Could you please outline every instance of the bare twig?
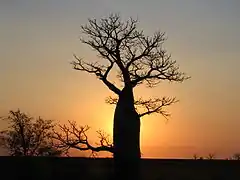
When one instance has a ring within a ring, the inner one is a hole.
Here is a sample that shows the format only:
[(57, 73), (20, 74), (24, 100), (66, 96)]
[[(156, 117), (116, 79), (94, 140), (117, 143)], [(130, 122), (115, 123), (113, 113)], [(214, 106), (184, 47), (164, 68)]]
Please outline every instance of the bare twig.
[(55, 138), (58, 142), (58, 147), (60, 148), (67, 149), (67, 150), (71, 148), (77, 149), (82, 151), (86, 151), (89, 150), (93, 152), (107, 151), (112, 153), (113, 151), (113, 146), (110, 142), (107, 135), (102, 131), (98, 131), (99, 137), (99, 142), (100, 142), (98, 146), (94, 146), (90, 144), (88, 139), (87, 132), (90, 128), (87, 126), (81, 126), (77, 127), (76, 122), (70, 120), (68, 125), (60, 125), (60, 131), (58, 132), (55, 131), (54, 140)]
[[(147, 100), (142, 100), (144, 99), (140, 98), (139, 99), (134, 101), (134, 104), (137, 111), (140, 117), (142, 117), (146, 115), (150, 115), (154, 113), (157, 113), (163, 115), (166, 119), (171, 115), (164, 109), (167, 107), (177, 102), (176, 98), (162, 97), (164, 98), (151, 98)], [(105, 102), (109, 104), (117, 104), (119, 98), (110, 96), (106, 98)]]
[(163, 49), (163, 44), (166, 40), (165, 33), (158, 31), (152, 36), (148, 36), (144, 35), (143, 30), (137, 30), (138, 20), (131, 18), (125, 21), (122, 20), (119, 14), (111, 14), (106, 18), (102, 18), (99, 20), (93, 19), (89, 19), (87, 24), (81, 27), (82, 33), (86, 36), (80, 38), (81, 42), (89, 46), (98, 53), (101, 59), (103, 59), (110, 65), (106, 66), (103, 62), (88, 63), (83, 61), (74, 54), (75, 60), (72, 62), (74, 69), (94, 74), (105, 83), (110, 90), (119, 95), (120, 91), (115, 85), (107, 80), (107, 77), (115, 64), (119, 69), (117, 77), (126, 85), (127, 84), (134, 87), (145, 82), (149, 87), (153, 87), (163, 80), (181, 82), (189, 78), (185, 73), (180, 72), (177, 64), (176, 66), (176, 61), (171, 59), (171, 55), (167, 54), (166, 50)]

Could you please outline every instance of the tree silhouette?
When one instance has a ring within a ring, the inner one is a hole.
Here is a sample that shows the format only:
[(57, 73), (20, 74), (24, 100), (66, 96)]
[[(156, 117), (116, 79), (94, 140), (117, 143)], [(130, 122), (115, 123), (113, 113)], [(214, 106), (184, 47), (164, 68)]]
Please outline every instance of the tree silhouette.
[[(89, 19), (86, 25), (81, 26), (81, 31), (83, 35), (80, 39), (82, 43), (87, 45), (97, 52), (99, 60), (94, 62), (90, 61), (86, 61), (74, 54), (75, 59), (72, 63), (74, 69), (80, 71), (86, 72), (94, 75), (116, 95), (116, 97), (108, 97), (105, 101), (111, 104), (116, 104), (114, 116), (113, 141), (113, 147), (114, 159), (118, 176), (126, 179), (126, 174), (133, 174), (135, 177), (138, 173), (140, 156), (141, 157), (139, 141), (140, 131), (140, 118), (146, 115), (150, 115), (154, 113), (160, 114), (167, 118), (170, 114), (164, 108), (178, 101), (174, 98), (167, 97), (159, 98), (152, 98), (147, 100), (141, 99), (134, 99), (133, 89), (141, 84), (145, 84), (149, 87), (154, 87), (163, 81), (176, 82), (182, 82), (190, 77), (179, 71), (179, 67), (163, 47), (165, 40), (165, 33), (159, 31), (150, 36), (146, 36), (143, 31), (137, 28), (138, 20), (131, 18), (127, 20), (122, 20), (119, 14), (111, 14), (99, 20), (95, 19)], [(121, 82), (122, 89), (108, 79), (112, 71), (117, 73), (116, 78)], [(131, 173), (128, 172), (130, 169)]]
[(52, 120), (45, 120), (40, 117), (34, 120), (33, 118), (24, 113), (19, 110), (15, 111), (10, 111), (9, 116), (1, 119), (8, 121), (9, 125), (8, 129), (0, 132), (0, 145), (6, 149), (11, 156), (57, 156), (61, 155), (62, 151), (55, 147), (54, 143), (52, 138), (54, 125)]
[(235, 160), (240, 160), (240, 153), (235, 153), (234, 155), (233, 153), (232, 159)]
[(196, 154), (194, 154), (193, 157), (194, 160), (198, 160), (199, 158), (200, 157)]
[(212, 160), (215, 159), (215, 154), (213, 153), (209, 153), (207, 157), (208, 160)]
[(105, 132), (101, 130), (97, 131), (99, 139), (99, 143), (94, 146), (90, 143), (87, 135), (87, 131), (91, 128), (88, 126), (80, 126), (78, 127), (75, 121), (68, 121), (68, 125), (64, 124), (65, 125), (59, 125), (59, 130), (54, 132), (53, 138), (57, 140), (56, 145), (59, 148), (67, 152), (70, 148), (74, 148), (83, 151), (88, 150), (92, 151), (92, 153), (103, 151), (105, 151), (113, 153), (113, 145), (109, 137)]

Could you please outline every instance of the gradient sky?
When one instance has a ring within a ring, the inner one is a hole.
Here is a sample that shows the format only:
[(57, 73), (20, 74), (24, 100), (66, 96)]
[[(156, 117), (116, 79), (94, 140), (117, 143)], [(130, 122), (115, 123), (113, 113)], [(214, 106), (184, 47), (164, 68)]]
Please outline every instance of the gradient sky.
[(165, 47), (175, 60), (176, 59), (182, 70), (189, 74), (193, 78), (181, 84), (174, 84), (162, 83), (157, 88), (151, 89), (141, 86), (136, 89), (136, 95), (145, 97), (170, 95), (179, 98), (181, 102), (168, 108), (172, 115), (171, 119), (167, 122), (160, 116), (153, 115), (142, 119), (141, 142), (143, 157), (171, 158), (190, 157), (195, 153), (204, 156), (210, 153), (215, 153), (219, 157), (227, 157), (232, 154), (240, 151), (240, 97), (239, 62), (240, 50), (240, 0), (234, 0), (120, 0), (11, 0), (0, 0), (0, 115), (6, 115), (9, 110), (14, 110), (18, 108), (34, 116), (41, 116), (48, 119), (54, 119), (63, 123), (69, 120), (74, 120), (83, 125), (87, 124), (92, 127), (90, 135), (92, 139), (96, 140), (94, 131), (100, 128), (112, 134), (112, 123), (114, 107), (109, 105), (105, 104), (105, 98), (112, 93), (99, 81), (94, 76), (72, 70), (70, 63), (73, 59), (72, 54), (75, 53), (87, 60), (96, 59), (95, 53), (79, 42), (80, 30), (80, 25), (85, 24), (88, 18), (98, 18), (107, 15), (112, 12), (119, 12), (124, 18), (129, 16), (136, 17), (140, 20), (140, 28), (143, 28), (146, 34), (150, 35), (157, 30), (165, 31), (168, 38)]

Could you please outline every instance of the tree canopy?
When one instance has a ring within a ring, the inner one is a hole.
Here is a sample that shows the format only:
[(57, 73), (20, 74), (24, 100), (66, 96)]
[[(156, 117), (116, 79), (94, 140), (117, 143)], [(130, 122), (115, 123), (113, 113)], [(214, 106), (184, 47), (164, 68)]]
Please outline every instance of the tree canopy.
[[(133, 88), (139, 85), (144, 84), (150, 87), (154, 87), (163, 81), (178, 82), (182, 82), (190, 77), (185, 74), (186, 73), (181, 72), (175, 60), (172, 59), (171, 55), (167, 53), (163, 46), (166, 39), (164, 32), (157, 31), (151, 36), (145, 35), (143, 30), (138, 29), (138, 20), (131, 18), (124, 21), (119, 14), (110, 14), (108, 17), (100, 18), (100, 20), (94, 19), (89, 19), (86, 25), (81, 26), (82, 37), (80, 39), (82, 43), (87, 45), (97, 52), (99, 59), (94, 62), (86, 61), (74, 54), (75, 59), (72, 63), (74, 69), (92, 74), (94, 74), (100, 80), (112, 91), (117, 95), (120, 95), (121, 89), (109, 80), (109, 74), (113, 71), (117, 71), (117, 79), (125, 85)], [(135, 100), (135, 105), (136, 109), (140, 109), (144, 111), (138, 115), (142, 116), (154, 113), (162, 114), (165, 118), (170, 115), (163, 108), (177, 102), (176, 98), (164, 97), (161, 98), (153, 98), (146, 100), (141, 99)], [(119, 96), (116, 97), (108, 97), (105, 102), (112, 104), (116, 104)]]
[[(178, 82), (182, 82), (190, 77), (181, 71), (175, 60), (172, 59), (171, 55), (167, 53), (163, 46), (166, 39), (164, 32), (157, 31), (151, 36), (145, 35), (144, 31), (138, 28), (139, 20), (131, 18), (123, 20), (119, 14), (110, 14), (109, 16), (98, 19), (93, 18), (88, 20), (87, 24), (81, 26), (81, 36), (80, 41), (84, 44), (88, 46), (97, 53), (97, 60), (90, 60), (86, 61), (74, 53), (74, 60), (70, 63), (73, 65), (73, 69), (94, 75), (117, 96), (113, 97), (110, 96), (106, 98), (106, 103), (112, 104), (116, 105), (116, 109), (121, 109), (117, 116), (115, 110), (115, 117), (121, 122), (118, 127), (126, 127), (132, 125), (121, 125), (125, 119), (133, 119), (135, 112), (130, 116), (128, 112), (132, 111), (133, 106), (135, 110), (138, 118), (156, 113), (160, 114), (166, 118), (171, 115), (165, 108), (179, 101), (174, 97), (167, 97), (143, 99), (144, 98), (135, 99), (132, 89), (140, 85), (144, 84), (148, 87), (156, 87), (161, 81)], [(100, 136), (100, 142), (104, 142), (97, 147), (90, 145), (87, 138), (86, 134), (88, 127), (83, 126), (77, 127), (76, 122), (69, 122), (69, 124), (61, 126), (62, 134), (58, 134), (58, 139), (62, 142), (62, 146), (84, 150), (108, 151), (113, 152), (113, 146), (107, 142), (105, 136)], [(112, 72), (116, 72), (116, 77), (123, 86), (119, 87), (109, 79)], [(123, 94), (124, 89), (129, 91), (124, 98)], [(122, 96), (122, 103), (119, 103), (120, 96)]]
[(9, 125), (7, 129), (0, 132), (0, 145), (8, 151), (9, 155), (14, 156), (57, 156), (62, 154), (62, 151), (55, 146), (53, 138), (52, 138), (54, 125), (52, 120), (45, 120), (40, 117), (36, 119), (27, 115), (19, 110), (15, 111), (10, 111), (8, 117), (2, 117), (2, 121), (3, 120), (7, 121)]

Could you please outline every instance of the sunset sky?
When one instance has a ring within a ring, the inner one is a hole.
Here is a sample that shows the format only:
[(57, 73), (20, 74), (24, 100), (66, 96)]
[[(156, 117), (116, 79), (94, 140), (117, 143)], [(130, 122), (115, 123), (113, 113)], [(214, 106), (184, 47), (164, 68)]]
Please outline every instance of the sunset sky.
[[(181, 84), (160, 83), (158, 87), (150, 89), (140, 85), (135, 92), (136, 97), (142, 96), (147, 97), (175, 96), (181, 101), (168, 109), (172, 115), (168, 122), (162, 117), (155, 115), (142, 118), (141, 124), (141, 144), (143, 157), (166, 158), (187, 158), (192, 157), (194, 153), (205, 156), (209, 153), (216, 153), (216, 157), (226, 157), (240, 151), (240, 81), (239, 77), (240, 65), (240, 10), (240, 0), (234, 0), (101, 0), (0, 0), (0, 116), (6, 115), (9, 110), (16, 110), (17, 108), (33, 116), (41, 116), (47, 119), (53, 119), (65, 124), (69, 120), (76, 120), (79, 125), (87, 125), (91, 126), (90, 139), (97, 140), (95, 130), (102, 129), (111, 134), (113, 121), (114, 106), (105, 104), (105, 98), (112, 94), (95, 76), (73, 70), (69, 63), (73, 60), (73, 52), (86, 60), (97, 60), (96, 54), (88, 47), (80, 43), (80, 25), (86, 24), (88, 18), (99, 18), (113, 12), (120, 13), (123, 18), (133, 17), (140, 19), (139, 28), (143, 29), (146, 35), (150, 35), (155, 31), (160, 30), (165, 32), (168, 38), (165, 44), (167, 50), (177, 62), (182, 70), (193, 78)], [(1, 121), (0, 127), (5, 127)]]

